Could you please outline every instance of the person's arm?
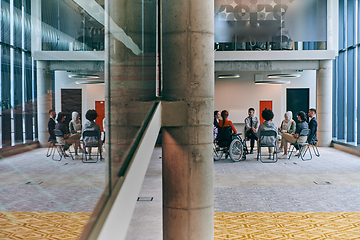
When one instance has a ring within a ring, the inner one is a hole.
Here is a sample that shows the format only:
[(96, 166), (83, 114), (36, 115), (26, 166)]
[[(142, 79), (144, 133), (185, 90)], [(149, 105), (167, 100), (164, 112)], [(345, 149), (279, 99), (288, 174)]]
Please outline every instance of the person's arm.
[(254, 131), (254, 132), (258, 131), (260, 124), (259, 118), (257, 116), (255, 119), (255, 126), (254, 127), (256, 131)]
[(251, 128), (250, 125), (250, 120), (248, 116), (247, 119), (246, 117), (244, 121), (245, 123), (246, 131), (247, 131)]
[(69, 131), (71, 134), (75, 134), (76, 133), (76, 129), (75, 131), (73, 123), (71, 120), (69, 123)]
[(51, 136), (55, 136), (54, 132), (55, 126), (55, 121), (51, 120), (49, 120), (48, 125), (48, 131)]
[(234, 134), (237, 134), (237, 132), (232, 122), (230, 121), (229, 121), (232, 128)]
[(292, 121), (290, 128), (287, 132), (287, 133), (291, 134), (295, 132), (296, 128), (296, 122), (294, 121)]
[(317, 126), (317, 122), (315, 121), (310, 121), (309, 126), (310, 131), (311, 131), (308, 137), (308, 142), (312, 140), (314, 137), (316, 132)]

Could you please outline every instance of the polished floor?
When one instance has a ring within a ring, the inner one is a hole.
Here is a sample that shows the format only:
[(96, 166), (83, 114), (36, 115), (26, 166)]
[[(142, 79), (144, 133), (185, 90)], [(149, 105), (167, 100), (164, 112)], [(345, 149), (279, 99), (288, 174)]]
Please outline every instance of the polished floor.
[[(214, 163), (214, 229), (215, 239), (360, 239), (360, 158), (331, 148), (320, 148), (321, 157), (305, 162), (295, 157), (290, 160), (281, 159), (276, 163), (261, 163), (255, 159), (255, 154), (249, 155), (246, 161), (235, 163), (225, 158)], [(46, 148), (37, 150), (0, 160), (0, 239), (77, 239), (88, 219), (105, 185), (105, 163), (84, 164), (79, 160), (68, 159), (57, 162), (45, 157)], [(161, 191), (162, 177), (161, 167), (162, 163), (161, 148), (155, 148), (139, 197), (143, 197), (143, 201), (138, 201), (127, 235), (127, 240), (143, 240), (162, 239), (162, 195)]]

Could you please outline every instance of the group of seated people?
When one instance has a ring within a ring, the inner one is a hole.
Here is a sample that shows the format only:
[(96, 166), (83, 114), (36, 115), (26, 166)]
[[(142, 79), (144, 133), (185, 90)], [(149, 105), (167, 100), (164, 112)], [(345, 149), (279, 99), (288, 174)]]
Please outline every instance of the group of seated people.
[[(55, 123), (55, 119), (56, 115), (55, 109), (49, 109), (49, 115), (50, 117), (48, 122), (49, 142), (53, 143), (58, 142), (56, 143), (64, 144), (64, 151), (68, 150), (71, 145), (74, 144), (75, 157), (79, 157), (78, 152), (82, 153), (85, 150), (81, 148), (80, 141), (83, 138), (82, 133), (86, 131), (91, 131), (96, 132), (97, 137), (95, 137), (98, 147), (100, 154), (102, 147), (101, 134), (101, 130), (99, 125), (94, 122), (98, 115), (95, 109), (91, 109), (86, 112), (85, 117), (87, 120), (83, 127), (80, 118), (79, 113), (75, 112), (72, 112), (72, 119), (69, 124), (65, 124), (66, 114), (60, 111), (57, 116), (57, 123)], [(91, 152), (91, 148), (88, 148), (86, 151), (90, 154)], [(68, 156), (66, 152), (64, 156)], [(55, 132), (59, 133), (61, 134), (55, 134)], [(87, 139), (83, 139), (85, 141)]]
[[(279, 139), (281, 142), (278, 152), (282, 151), (285, 153), (279, 158), (287, 158), (288, 150), (288, 143), (296, 143), (294, 142), (302, 143), (314, 141), (317, 141), (316, 136), (317, 130), (316, 109), (310, 108), (308, 113), (309, 121), (307, 122), (306, 112), (301, 111), (297, 113), (298, 124), (292, 118), (292, 111), (287, 111), (284, 116), (284, 119), (281, 123), (279, 129), (272, 120), (275, 114), (269, 109), (262, 110), (261, 117), (265, 120), (261, 125), (257, 116), (255, 116), (255, 108), (248, 108), (248, 117), (245, 118), (245, 137), (250, 140), (250, 154), (253, 154), (254, 146), (260, 135), (261, 131), (266, 130), (272, 130), (278, 133), (276, 139), (272, 139), (275, 137), (265, 137), (260, 141), (268, 141), (273, 142)], [(219, 126), (220, 127), (225, 127), (231, 125), (233, 130), (233, 134), (237, 133), (236, 129), (231, 121), (227, 119), (229, 115), (228, 111), (223, 110), (220, 115), (219, 111), (214, 111), (214, 139), (215, 141)], [(298, 136), (303, 129), (310, 129), (310, 136)], [(269, 153), (272, 154), (273, 149), (269, 147)], [(221, 116), (222, 120), (219, 120)]]

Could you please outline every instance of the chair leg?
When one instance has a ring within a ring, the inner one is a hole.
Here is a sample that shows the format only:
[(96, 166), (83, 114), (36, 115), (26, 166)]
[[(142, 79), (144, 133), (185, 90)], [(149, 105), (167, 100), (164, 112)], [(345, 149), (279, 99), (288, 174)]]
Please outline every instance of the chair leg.
[(317, 144), (311, 144), (312, 147), (315, 155), (316, 157), (320, 157), (320, 154), (318, 149), (316, 145)]
[[(301, 152), (299, 154), (300, 156), (303, 161), (307, 161), (312, 159), (312, 153), (311, 155), (310, 145), (309, 144), (302, 146), (299, 151)], [(310, 157), (311, 158), (305, 158), (306, 152), (309, 151)]]
[[(291, 149), (290, 152), (289, 157), (288, 155), (288, 159), (290, 159), (293, 152), (295, 148), (295, 146), (293, 145), (290, 145), (289, 149)], [(290, 147), (292, 146), (292, 148)]]
[(47, 150), (46, 157), (52, 156), (51, 155), (52, 151), (52, 143), (49, 143), (49, 146)]
[[(59, 146), (56, 146), (56, 145), (54, 146), (55, 148), (52, 153), (52, 159), (55, 161), (61, 161), (63, 156), (63, 153), (61, 148), (63, 147)], [(59, 157), (60, 158), (55, 158), (55, 152), (57, 152)]]

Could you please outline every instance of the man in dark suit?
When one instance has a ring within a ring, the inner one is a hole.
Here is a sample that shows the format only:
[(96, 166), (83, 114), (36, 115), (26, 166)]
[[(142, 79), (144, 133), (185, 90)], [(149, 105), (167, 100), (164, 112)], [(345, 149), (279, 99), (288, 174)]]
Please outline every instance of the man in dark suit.
[(316, 134), (317, 132), (317, 128), (318, 124), (316, 118), (316, 109), (312, 108), (310, 108), (308, 113), (309, 119), (309, 128), (311, 131), (309, 136), (307, 142), (316, 141), (317, 141)]
[(54, 134), (55, 124), (55, 120), (56, 114), (55, 109), (50, 109), (49, 111), (49, 115), (50, 117), (48, 123), (48, 131), (50, 136), (48, 141), (50, 142), (54, 142), (56, 141), (55, 132)]

